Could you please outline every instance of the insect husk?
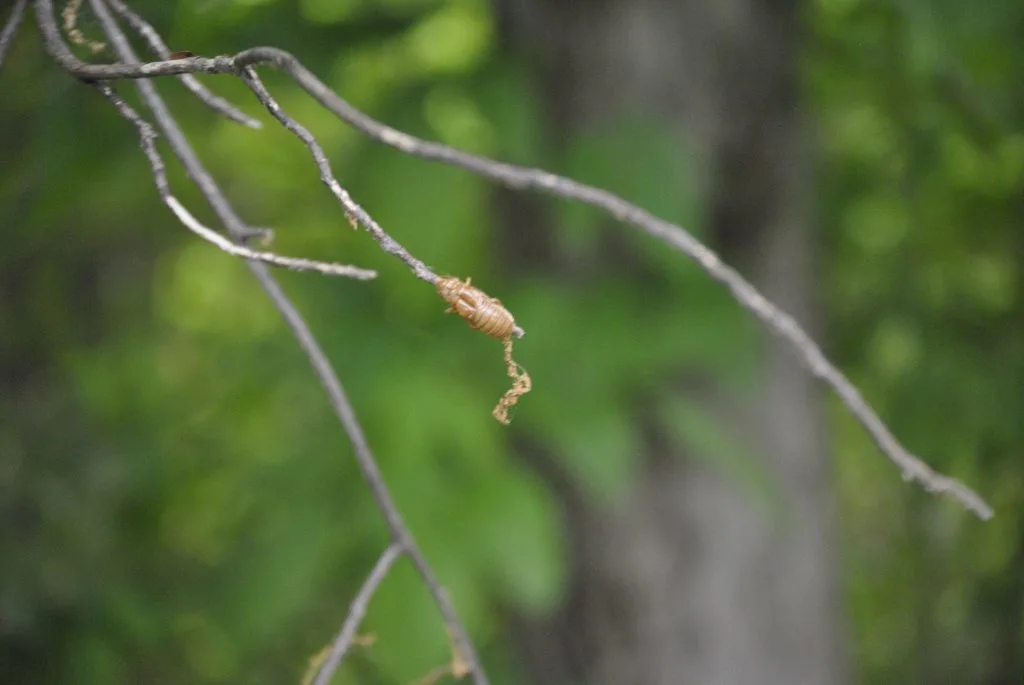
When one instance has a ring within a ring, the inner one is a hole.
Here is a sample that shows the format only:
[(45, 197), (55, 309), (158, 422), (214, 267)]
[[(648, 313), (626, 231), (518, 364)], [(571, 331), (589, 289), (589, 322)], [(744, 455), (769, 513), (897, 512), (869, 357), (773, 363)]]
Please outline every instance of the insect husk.
[(491, 298), (481, 290), (471, 285), (471, 278), (464, 282), (453, 276), (440, 278), (435, 285), (439, 295), (450, 305), (445, 313), (456, 313), (467, 322), (472, 329), (481, 331), (489, 336), (503, 341), (505, 360), (508, 374), (513, 382), (512, 387), (502, 396), (492, 412), (492, 416), (501, 423), (506, 425), (510, 423), (509, 410), (516, 405), (520, 397), (531, 390), (532, 382), (526, 370), (512, 358), (513, 334), (517, 331), (513, 315), (495, 298)]

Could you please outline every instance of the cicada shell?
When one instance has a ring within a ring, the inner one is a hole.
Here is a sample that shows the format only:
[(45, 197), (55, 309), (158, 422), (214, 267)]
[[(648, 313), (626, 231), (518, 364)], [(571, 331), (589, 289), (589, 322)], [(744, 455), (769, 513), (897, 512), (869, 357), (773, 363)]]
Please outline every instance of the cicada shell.
[(499, 401), (492, 414), (496, 420), (506, 425), (510, 422), (509, 410), (516, 405), (520, 397), (531, 390), (532, 383), (528, 373), (512, 359), (513, 334), (522, 335), (517, 329), (513, 316), (497, 299), (489, 297), (486, 293), (472, 286), (469, 277), (464, 283), (456, 277), (443, 277), (437, 281), (436, 286), (438, 293), (449, 305), (448, 313), (454, 312), (467, 321), (471, 328), (503, 341), (508, 375), (513, 381), (513, 385)]
[(471, 278), (463, 282), (456, 277), (443, 277), (438, 280), (436, 287), (439, 294), (450, 306), (447, 312), (454, 312), (467, 321), (471, 328), (481, 331), (491, 337), (503, 340), (509, 338), (515, 330), (515, 322), (513, 316), (501, 303), (498, 299), (492, 298), (479, 289), (471, 285)]

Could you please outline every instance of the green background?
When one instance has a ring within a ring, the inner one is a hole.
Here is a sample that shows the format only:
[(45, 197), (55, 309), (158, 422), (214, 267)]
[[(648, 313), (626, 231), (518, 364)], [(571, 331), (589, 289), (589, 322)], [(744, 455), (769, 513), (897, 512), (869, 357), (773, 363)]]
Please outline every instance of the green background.
[[(0, 599), (4, 660), (29, 682), (294, 683), (339, 626), (348, 602), (387, 541), (386, 530), (308, 364), (243, 264), (190, 235), (160, 203), (133, 128), (96, 95), (53, 67), (26, 26), (0, 72)], [(820, 0), (805, 7), (804, 81), (818, 136), (817, 219), (825, 257), (819, 285), (827, 319), (825, 346), (910, 449), (981, 491), (998, 513), (986, 524), (906, 483), (839, 404), (829, 398), (842, 528), (842, 568), (854, 682), (980, 682), (998, 671), (1011, 683), (1024, 678), (1024, 460), (1024, 275), (1024, 158), (1021, 9), (1009, 0), (981, 3)], [(234, 78), (206, 76), (204, 82), (265, 123), (259, 132), (219, 119), (170, 80), (159, 85), (198, 150), (247, 222), (276, 229), (275, 251), (379, 269), (379, 279), (365, 283), (278, 271), (346, 385), (398, 504), (500, 684), (519, 682), (496, 605), (540, 614), (560, 601), (567, 569), (557, 503), (515, 459), (508, 433), (489, 413), (507, 384), (500, 345), (446, 315), (436, 294), (346, 221), (299, 141), (274, 123)], [(528, 334), (515, 348), (536, 389), (513, 411), (515, 433), (542, 442), (593, 497), (612, 502), (628, 484), (638, 436), (629, 412), (633, 396), (654, 391), (668, 366), (693, 365), (742, 388), (752, 360), (750, 319), (691, 263), (627, 227), (621, 229), (659, 279), (657, 294), (617, 275), (583, 289), (544, 273), (512, 274), (493, 235), (492, 186), (464, 172), (409, 157), (372, 143), (336, 120), (280, 75), (263, 70), (269, 90), (325, 145), (339, 180), (388, 232), (440, 273), (466, 276), (507, 305)], [(670, 134), (647, 121), (622, 121), (567, 142), (557, 157), (540, 144), (545, 126), (525, 63), (497, 46), (494, 12), (485, 0), (189, 0), (135, 3), (175, 49), (213, 55), (267, 43), (292, 51), (351, 103), (399, 129), (503, 160), (545, 167), (609, 189), (701, 235), (701, 208), (683, 192), (691, 168), (669, 151)], [(411, 682), (448, 658), (440, 615), (406, 560), (381, 586), (363, 629), (378, 639), (350, 656), (337, 682)], [(729, 475), (764, 495), (765, 482), (698, 406), (665, 401), (655, 414), (678, 438), (708, 446)], [(599, 216), (591, 210), (555, 202), (558, 248), (569, 255), (596, 250)], [(171, 163), (172, 191), (211, 227), (216, 221), (179, 169)], [(83, 19), (86, 36), (99, 38), (96, 23)]]

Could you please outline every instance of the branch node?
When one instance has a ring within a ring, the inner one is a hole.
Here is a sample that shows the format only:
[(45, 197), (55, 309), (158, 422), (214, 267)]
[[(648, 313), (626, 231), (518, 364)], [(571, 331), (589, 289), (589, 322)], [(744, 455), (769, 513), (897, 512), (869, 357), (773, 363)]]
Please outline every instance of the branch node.
[[(145, 40), (153, 53), (163, 60), (185, 60), (195, 56), (187, 50), (171, 52), (157, 31), (147, 22), (134, 12), (121, 0), (106, 0), (112, 9), (126, 21), (131, 28)], [(254, 129), (262, 129), (262, 123), (239, 110), (226, 100), (212, 93), (191, 74), (182, 74), (179, 78), (182, 84), (202, 102), (216, 112), (228, 119)]]

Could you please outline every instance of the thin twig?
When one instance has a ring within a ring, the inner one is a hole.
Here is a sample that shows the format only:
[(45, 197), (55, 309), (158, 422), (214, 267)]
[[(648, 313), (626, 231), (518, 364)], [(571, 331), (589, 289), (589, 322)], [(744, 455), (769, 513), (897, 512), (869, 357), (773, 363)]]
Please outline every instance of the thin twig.
[(314, 681), (314, 685), (328, 685), (353, 641), (359, 626), (365, 615), (371, 598), (403, 550), (400, 544), (392, 543), (380, 557), (353, 600), (338, 636), (334, 641), (330, 653)]
[[(240, 76), (243, 81), (272, 115), (276, 119), (306, 145), (318, 169), (322, 181), (339, 201), (347, 215), (365, 227), (385, 252), (398, 258), (408, 266), (416, 277), (434, 285), (440, 278), (424, 262), (411, 255), (401, 244), (387, 233), (350, 195), (339, 183), (333, 173), (325, 152), (309, 131), (284, 111), (280, 105), (270, 94), (256, 73), (254, 67), (248, 66), (242, 69)], [(522, 339), (524, 332), (518, 325), (513, 328), (513, 335)]]
[(343, 277), (361, 280), (370, 280), (377, 277), (377, 271), (343, 264), (324, 262), (309, 259), (288, 257), (265, 251), (255, 251), (232, 242), (216, 232), (202, 225), (188, 212), (174, 196), (166, 195), (164, 200), (183, 224), (191, 230), (227, 253), (241, 258), (258, 261), (296, 271), (313, 271), (329, 276)]
[[(393, 540), (405, 550), (436, 604), (461, 653), (470, 667), (474, 685), (488, 685), (488, 679), (469, 637), (452, 604), (405, 523), (392, 498), (351, 404), (338, 377), (305, 320), (263, 264), (247, 260), (246, 264), (280, 313), (306, 355), (327, 396), (332, 409), (352, 444), (357, 463), (388, 526)], [(253, 231), (236, 213), (194, 151), (160, 96), (147, 80), (137, 84), (143, 100), (152, 112), (170, 147), (233, 237), (241, 241)], [(72, 65), (78, 62), (63, 43), (54, 19), (51, 0), (36, 0), (36, 21), (47, 52), (66, 71), (81, 78)], [(127, 66), (136, 61), (134, 53), (101, 0), (90, 0), (109, 40)]]
[(339, 183), (332, 172), (329, 162), (323, 149), (308, 130), (285, 112), (267, 90), (252, 67), (244, 67), (240, 73), (240, 77), (274, 118), (303, 142), (308, 149), (319, 171), (321, 180), (330, 190), (345, 210), (346, 214), (364, 226), (385, 252), (398, 258), (408, 266), (416, 277), (434, 285), (439, 278), (424, 262), (414, 257), (397, 241), (385, 232), (380, 226), (350, 195)]
[[(185, 87), (207, 106), (230, 120), (254, 129), (262, 129), (262, 123), (239, 110), (225, 99), (211, 92), (191, 74), (183, 74), (179, 78)], [(120, 0), (107, 0), (108, 5), (125, 20), (127, 24), (147, 42), (154, 54), (163, 60), (170, 60), (171, 51), (158, 33), (152, 26)]]
[(16, 0), (11, 13), (2, 31), (0, 31), (0, 66), (2, 66), (6, 53), (24, 18), (24, 12), (27, 4), (27, 0)]
[(114, 106), (122, 116), (130, 121), (139, 131), (141, 146), (150, 164), (159, 195), (180, 221), (193, 232), (230, 255), (299, 271), (314, 271), (325, 275), (367, 280), (377, 277), (376, 271), (340, 264), (283, 256), (270, 252), (256, 251), (234, 243), (218, 233), (203, 225), (171, 194), (163, 162), (156, 148), (157, 133), (106, 82), (98, 82), (94, 85)]
[[(185, 73), (232, 73), (242, 78), (269, 111), (287, 128), (302, 140), (309, 148), (320, 170), (322, 178), (344, 207), (347, 215), (362, 224), (386, 252), (397, 257), (407, 264), (418, 278), (433, 284), (439, 277), (420, 260), (414, 257), (380, 227), (364, 209), (354, 202), (333, 176), (323, 151), (309, 132), (281, 109), (258, 80), (248, 79), (245, 74), (245, 67), (270, 60), (288, 58), (284, 61), (296, 65), (304, 71), (307, 80), (318, 81), (289, 54), (272, 48), (258, 48), (246, 52), (248, 56), (243, 59), (223, 57), (208, 59), (194, 57), (186, 59), (152, 63), (158, 65), (152, 75), (179, 75)], [(64, 46), (59, 33), (41, 26), (41, 32), (48, 50), (65, 70), (87, 80), (110, 80), (132, 77), (132, 70), (146, 69), (146, 64), (133, 64), (93, 65), (79, 60)], [(52, 11), (52, 0), (37, 0), (36, 12)], [(523, 337), (524, 331), (517, 325), (513, 333), (518, 337)], [(203, 66), (190, 69), (185, 67), (198, 64)], [(144, 78), (141, 74), (135, 73), (134, 78)], [(320, 82), (321, 89), (330, 91)]]
[[(286, 73), (324, 107), (373, 139), (411, 155), (456, 166), (512, 188), (536, 190), (596, 207), (662, 241), (695, 261), (709, 277), (725, 286), (737, 302), (755, 316), (773, 333), (789, 343), (812, 374), (831, 388), (854, 418), (865, 428), (879, 449), (899, 468), (904, 479), (920, 483), (927, 491), (952, 497), (984, 521), (993, 516), (992, 508), (975, 492), (958, 481), (935, 471), (906, 449), (896, 438), (855, 387), (790, 315), (771, 303), (751, 284), (687, 231), (609, 192), (540, 170), (501, 163), (408, 135), (379, 122), (351, 106), (309, 71), (291, 54), (275, 48), (263, 47), (252, 48), (234, 55), (135, 65), (122, 64), (88, 65), (61, 48), (59, 33), (44, 28), (42, 36), (50, 51), (66, 70), (82, 78), (101, 79), (147, 79), (155, 76), (186, 73), (240, 73), (244, 67), (268, 63)], [(49, 11), (51, 0), (33, 0), (41, 12)]]

